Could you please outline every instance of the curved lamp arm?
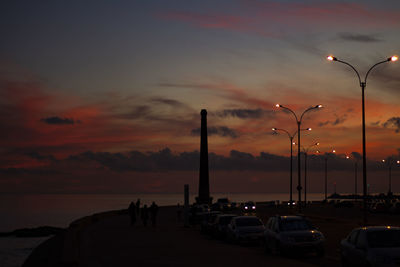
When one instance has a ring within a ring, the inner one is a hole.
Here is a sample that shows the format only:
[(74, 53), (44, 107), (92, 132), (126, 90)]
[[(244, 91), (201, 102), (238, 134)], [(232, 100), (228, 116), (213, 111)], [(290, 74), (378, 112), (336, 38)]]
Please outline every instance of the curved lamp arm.
[(373, 65), (367, 72), (365, 78), (364, 83), (366, 83), (367, 79), (368, 76), (371, 70), (378, 65), (383, 64), (381, 63), (386, 63), (392, 60), (391, 59), (390, 57), (389, 59), (379, 62)]

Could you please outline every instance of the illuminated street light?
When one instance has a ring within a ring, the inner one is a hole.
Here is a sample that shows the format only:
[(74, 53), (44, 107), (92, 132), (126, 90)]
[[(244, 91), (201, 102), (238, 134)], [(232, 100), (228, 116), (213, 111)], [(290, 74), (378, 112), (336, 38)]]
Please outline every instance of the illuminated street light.
[(302, 191), (301, 182), (301, 176), (300, 147), (301, 143), (300, 142), (300, 135), (301, 124), (303, 117), (308, 111), (316, 109), (322, 108), (322, 105), (318, 105), (307, 108), (301, 115), (299, 119), (294, 111), (289, 108), (284, 106), (280, 104), (276, 104), (276, 107), (282, 108), (288, 111), (293, 114), (296, 120), (298, 131), (297, 129), (298, 143), (298, 151), (297, 155), (298, 159), (298, 184), (297, 188), (298, 192), (298, 203), (299, 211), (301, 211), (301, 189)]
[(311, 148), (315, 146), (319, 146), (319, 144), (321, 143), (317, 142), (313, 144), (307, 147), (308, 148), (301, 147), (303, 151), (304, 156), (304, 206), (308, 205), (307, 204), (307, 159), (308, 153)]
[(387, 163), (388, 168), (389, 172), (388, 189), (389, 187), (388, 192), (388, 196), (392, 194), (391, 185), (391, 175), (392, 165), (395, 163), (400, 164), (400, 161), (399, 160), (395, 161), (393, 158), (389, 157), (388, 156), (388, 160), (383, 159), (382, 161), (383, 163)]
[[(293, 203), (293, 194), (292, 190), (293, 182), (292, 170), (293, 166), (292, 162), (293, 156), (293, 146), (291, 145), (295, 145), (296, 144), (293, 140), (296, 135), (298, 131), (291, 135), (287, 130), (283, 129), (275, 128), (275, 127), (271, 129), (274, 131), (281, 131), (285, 132), (288, 136), (290, 140), (290, 147), (291, 147), (290, 154), (290, 188), (289, 192), (290, 198), (289, 206), (291, 207)], [(305, 129), (301, 129), (301, 131), (305, 130), (309, 131), (313, 130), (311, 128), (307, 128)]]
[(344, 61), (338, 59), (332, 55), (329, 55), (327, 58), (328, 61), (334, 62), (339, 62), (344, 64), (352, 68), (356, 74), (358, 78), (359, 84), (362, 90), (362, 139), (363, 161), (363, 211), (364, 209), (363, 216), (364, 224), (367, 225), (367, 182), (366, 159), (366, 145), (365, 122), (365, 91), (366, 83), (368, 76), (372, 69), (381, 64), (388, 62), (394, 62), (398, 60), (398, 56), (393, 55), (393, 56), (377, 63), (373, 65), (369, 69), (366, 74), (363, 82), (358, 72), (355, 67), (348, 63)]
[[(357, 179), (358, 165), (358, 161), (359, 159), (353, 156), (354, 160), (355, 158), (354, 162), (355, 166), (354, 164), (354, 199), (356, 199), (357, 193)], [(347, 154), (346, 159), (350, 159), (350, 156), (348, 155)]]
[[(325, 165), (325, 187), (324, 185), (325, 189), (325, 201), (327, 201), (327, 184), (328, 176), (327, 165), (328, 157), (328, 152), (327, 152), (324, 153), (325, 155), (325, 159), (324, 157)], [(334, 149), (332, 149), (329, 153), (336, 153), (336, 150)], [(321, 154), (322, 152), (319, 150), (317, 150), (316, 153)]]

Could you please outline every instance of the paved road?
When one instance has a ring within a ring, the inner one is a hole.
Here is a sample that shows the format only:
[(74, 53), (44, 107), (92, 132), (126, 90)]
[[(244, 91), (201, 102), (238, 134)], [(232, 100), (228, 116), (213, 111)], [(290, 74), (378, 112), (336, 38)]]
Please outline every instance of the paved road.
[(266, 255), (261, 247), (246, 247), (230, 244), (202, 236), (196, 228), (185, 228), (176, 221), (176, 215), (173, 208), (161, 208), (159, 212), (159, 225), (154, 228), (150, 226), (144, 227), (140, 222), (133, 227), (129, 225), (129, 219), (127, 215), (118, 215), (102, 219), (84, 228), (79, 237), (79, 249), (77, 258), (78, 266), (93, 266), (97, 267), (106, 266), (144, 266), (148, 267), (157, 266), (276, 266), (341, 266), (336, 259), (323, 258), (319, 259), (311, 256), (300, 258), (284, 258), (278, 255)]

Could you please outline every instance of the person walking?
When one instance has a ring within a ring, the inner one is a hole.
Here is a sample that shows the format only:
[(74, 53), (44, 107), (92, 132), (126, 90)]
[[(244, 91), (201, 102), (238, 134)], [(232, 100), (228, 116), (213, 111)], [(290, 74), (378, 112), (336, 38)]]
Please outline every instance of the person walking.
[(130, 217), (131, 226), (132, 224), (133, 226), (136, 222), (136, 208), (134, 203), (132, 202), (131, 202), (128, 208), (128, 213)]
[(146, 203), (141, 210), (141, 218), (144, 226), (146, 227), (147, 225), (148, 217), (149, 217), (148, 213), (148, 209)]
[(140, 215), (140, 211), (141, 211), (140, 207), (140, 203), (141, 201), (139, 197), (136, 202), (136, 210), (138, 218)]
[(150, 214), (153, 228), (154, 227), (156, 226), (156, 221), (158, 210), (158, 205), (153, 201), (151, 206), (150, 207)]

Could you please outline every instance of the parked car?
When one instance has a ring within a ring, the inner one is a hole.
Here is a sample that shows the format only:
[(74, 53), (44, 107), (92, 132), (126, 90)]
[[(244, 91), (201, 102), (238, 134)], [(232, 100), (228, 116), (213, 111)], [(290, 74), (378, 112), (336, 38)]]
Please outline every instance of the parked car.
[(220, 209), (221, 210), (225, 211), (230, 210), (231, 206), (231, 203), (229, 199), (227, 198), (219, 198), (217, 201), (218, 205), (219, 203)]
[(264, 243), (266, 252), (272, 251), (283, 254), (295, 253), (317, 252), (317, 256), (324, 256), (324, 243), (325, 239), (323, 234), (317, 229), (316, 229), (308, 219), (302, 216), (281, 216), (277, 215), (270, 218), (266, 225), (264, 235)]
[(248, 242), (258, 242), (262, 240), (265, 228), (263, 223), (258, 217), (254, 216), (240, 216), (232, 218), (232, 219), (227, 228), (227, 236), (229, 240), (239, 243)]
[(219, 238), (224, 239), (226, 236), (227, 231), (227, 227), (230, 222), (232, 218), (236, 217), (238, 215), (232, 214), (220, 214), (219, 216), (218, 214), (212, 231), (213, 232), (213, 236)]
[(247, 201), (249, 202), (245, 202), (242, 207), (242, 212), (248, 213), (249, 212), (255, 212), (256, 210), (256, 206), (254, 202), (252, 201)]
[(345, 266), (400, 266), (400, 227), (382, 226), (370, 226), (355, 229), (344, 239), (340, 243), (342, 265)]
[(373, 203), (370, 208), (370, 211), (374, 213), (385, 213), (389, 211), (389, 206), (382, 202), (375, 202), (377, 203)]

